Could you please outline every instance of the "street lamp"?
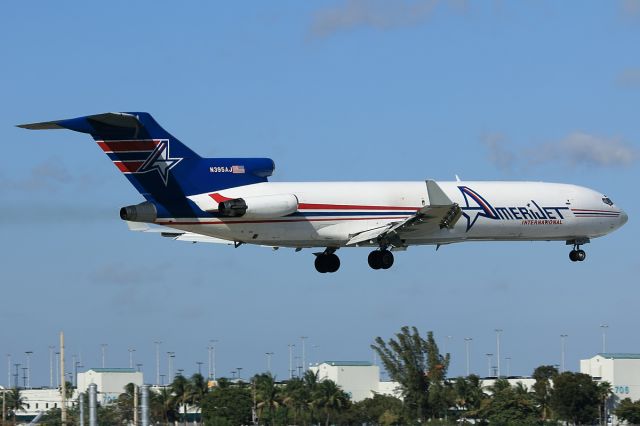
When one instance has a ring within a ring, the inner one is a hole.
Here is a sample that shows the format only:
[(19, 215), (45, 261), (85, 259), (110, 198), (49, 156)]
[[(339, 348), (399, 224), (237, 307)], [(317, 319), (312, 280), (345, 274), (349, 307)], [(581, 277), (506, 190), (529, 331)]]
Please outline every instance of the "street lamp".
[(128, 348), (129, 356), (129, 368), (133, 368), (134, 365), (133, 360), (133, 354), (136, 350), (133, 348)]
[(600, 327), (602, 330), (602, 352), (605, 353), (606, 353), (606, 332), (609, 327), (607, 324), (601, 324)]
[(290, 344), (288, 345), (289, 351), (289, 379), (292, 379), (293, 377), (293, 349), (295, 346), (295, 344)]
[(267, 365), (267, 371), (270, 375), (271, 373), (271, 359), (273, 354), (274, 356), (274, 352), (266, 352), (265, 355), (266, 355)]
[(496, 335), (497, 350), (496, 354), (497, 358), (497, 375), (498, 379), (501, 375), (500, 364), (500, 336), (503, 330), (501, 329), (495, 329)]
[(561, 369), (560, 371), (561, 373), (565, 371), (565, 339), (569, 336), (566, 334), (562, 334), (560, 335), (561, 339)]
[(491, 375), (491, 367), (493, 354), (491, 353), (487, 353), (486, 356), (487, 356), (488, 366), (488, 377), (492, 376)]
[(216, 354), (215, 350), (216, 350), (215, 344), (219, 340), (210, 340), (208, 348), (208, 378), (214, 380), (215, 380), (216, 376), (216, 362), (215, 358)]
[(171, 351), (167, 352), (168, 360), (168, 365), (169, 369), (168, 374), (168, 379), (169, 383), (173, 382), (173, 377), (174, 379), (173, 372), (173, 361), (175, 357), (175, 352), (169, 352)]
[(25, 351), (26, 359), (27, 379), (25, 388), (30, 388), (30, 360), (31, 356), (33, 353), (33, 351)]
[(106, 364), (106, 349), (108, 345), (109, 344), (104, 343), (102, 344), (101, 345), (102, 363), (102, 368), (105, 368)]
[(466, 355), (466, 375), (469, 376), (470, 374), (470, 343), (473, 339), (470, 337), (465, 337), (464, 339), (465, 343)]
[(240, 367), (237, 367), (238, 380), (241, 380), (241, 370), (244, 368)]
[(507, 374), (506, 373), (507, 378), (510, 377), (510, 372), (511, 362), (510, 362), (512, 358), (510, 357), (505, 357), (506, 362)]
[(302, 347), (302, 363), (303, 369), (306, 369), (306, 357), (305, 344), (305, 340), (308, 339), (308, 336), (301, 336), (300, 339), (301, 339)]
[(204, 362), (197, 361), (196, 363), (198, 367), (198, 374), (201, 375), (201, 367), (203, 363)]
[(156, 385), (160, 385), (161, 384), (160, 371), (160, 346), (162, 343), (162, 341), (154, 341), (156, 352)]

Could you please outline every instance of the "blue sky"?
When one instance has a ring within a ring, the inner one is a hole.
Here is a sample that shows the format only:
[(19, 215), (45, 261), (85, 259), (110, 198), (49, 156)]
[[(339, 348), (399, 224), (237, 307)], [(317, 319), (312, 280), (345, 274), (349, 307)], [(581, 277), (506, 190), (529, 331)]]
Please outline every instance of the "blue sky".
[[(154, 340), (163, 340), (162, 352), (176, 351), (175, 367), (193, 373), (197, 361), (206, 362), (208, 340), (218, 339), (218, 376), (242, 366), (244, 375), (266, 369), (265, 352), (274, 352), (273, 369), (279, 378), (287, 377), (288, 345), (307, 335), (307, 360), (373, 358), (369, 345), (377, 335), (387, 338), (405, 324), (432, 331), (452, 355), (451, 375), (464, 373), (464, 337), (472, 337), (472, 371), (486, 373), (486, 353), (495, 353), (495, 328), (503, 328), (501, 356), (510, 357), (512, 374), (529, 374), (537, 365), (560, 363), (560, 334), (567, 333), (567, 368), (578, 370), (578, 361), (601, 350), (601, 324), (608, 323), (607, 350), (640, 353), (636, 242), (640, 204), (637, 197), (640, 121), (640, 1), (409, 1), (399, 2), (346, 0), (319, 2), (110, 2), (106, 3), (9, 1), (0, 5), (0, 134), (4, 151), (0, 171), (0, 215), (2, 280), (0, 350), (22, 364), (25, 351), (32, 351), (32, 385), (48, 385), (48, 345), (56, 344), (58, 331), (66, 331), (68, 359), (78, 354), (86, 367), (100, 366), (100, 343), (107, 343), (107, 365), (128, 366), (128, 347), (133, 347), (149, 382), (155, 378)], [(86, 135), (63, 131), (29, 132), (13, 125), (110, 111), (147, 111), (176, 136), (203, 156), (270, 156), (278, 165), (273, 180), (450, 180), (457, 174), (468, 180), (538, 180), (576, 183), (603, 191), (626, 210), (631, 220), (622, 230), (586, 246), (588, 261), (575, 265), (568, 260), (568, 248), (559, 243), (475, 243), (441, 248), (413, 248), (397, 256), (393, 270), (372, 272), (366, 264), (367, 250), (341, 250), (342, 269), (334, 275), (316, 273), (310, 250), (297, 253), (242, 246), (238, 249), (181, 243), (129, 232), (118, 216), (119, 207), (140, 201), (140, 197)], [(0, 383), (6, 383), (6, 359), (0, 365)]]

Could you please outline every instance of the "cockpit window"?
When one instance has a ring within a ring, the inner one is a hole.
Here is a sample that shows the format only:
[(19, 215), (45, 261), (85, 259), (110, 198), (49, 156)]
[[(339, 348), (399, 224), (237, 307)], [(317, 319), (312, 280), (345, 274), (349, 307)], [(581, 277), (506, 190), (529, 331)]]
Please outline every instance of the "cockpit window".
[(610, 198), (606, 197), (603, 197), (602, 200), (604, 203), (610, 206), (614, 205), (613, 204), (613, 203)]

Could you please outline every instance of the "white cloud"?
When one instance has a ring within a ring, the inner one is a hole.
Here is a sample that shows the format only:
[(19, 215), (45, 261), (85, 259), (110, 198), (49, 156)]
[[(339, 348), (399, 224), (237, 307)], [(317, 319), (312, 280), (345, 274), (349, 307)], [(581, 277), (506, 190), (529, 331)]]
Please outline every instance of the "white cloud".
[(531, 147), (527, 150), (519, 153), (507, 143), (506, 137), (500, 133), (484, 134), (481, 139), (488, 149), (489, 161), (498, 168), (507, 172), (524, 163), (531, 166), (552, 163), (559, 163), (571, 166), (624, 167), (633, 165), (639, 158), (638, 150), (632, 145), (618, 137), (606, 137), (589, 134), (582, 132), (574, 132), (556, 141), (538, 144)]
[[(310, 32), (313, 37), (326, 37), (341, 31), (352, 29), (358, 27), (368, 27), (381, 30), (418, 25), (428, 19), (439, 0), (402, 0), (396, 1), (374, 0), (347, 0), (344, 4), (319, 10), (315, 13), (311, 27)], [(467, 4), (463, 0), (456, 3)]]
[(621, 87), (628, 88), (640, 88), (640, 68), (629, 68), (624, 70), (617, 76), (616, 80), (616, 84)]

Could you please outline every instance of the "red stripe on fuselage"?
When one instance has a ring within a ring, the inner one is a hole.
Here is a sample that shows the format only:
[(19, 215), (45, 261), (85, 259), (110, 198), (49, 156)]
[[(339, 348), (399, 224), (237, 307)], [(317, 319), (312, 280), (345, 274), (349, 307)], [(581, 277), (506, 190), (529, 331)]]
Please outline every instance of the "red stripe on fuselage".
[(300, 203), (298, 206), (299, 209), (310, 210), (388, 210), (393, 211), (420, 210), (420, 207), (410, 207), (388, 206), (378, 206), (356, 205), (328, 204), (322, 204)]
[(160, 143), (160, 140), (131, 140), (129, 141), (97, 141), (98, 144), (104, 152), (120, 152), (143, 151), (150, 151), (154, 150), (156, 146)]
[(219, 203), (233, 199), (221, 195), (217, 193), (213, 193), (208, 195), (215, 201)]
[(221, 225), (244, 224), (273, 223), (300, 222), (311, 222), (334, 221), (346, 221), (369, 220), (392, 219), (394, 220), (403, 219), (403, 217), (394, 216), (396, 217), (380, 217), (358, 218), (333, 218), (311, 219), (296, 219), (288, 220), (284, 219), (268, 220), (229, 221), (156, 221), (156, 223), (166, 225), (178, 224), (179, 225)]
[(128, 162), (114, 161), (114, 163), (119, 170), (124, 173), (133, 173), (137, 171), (142, 165), (145, 162), (139, 161), (132, 161)]

